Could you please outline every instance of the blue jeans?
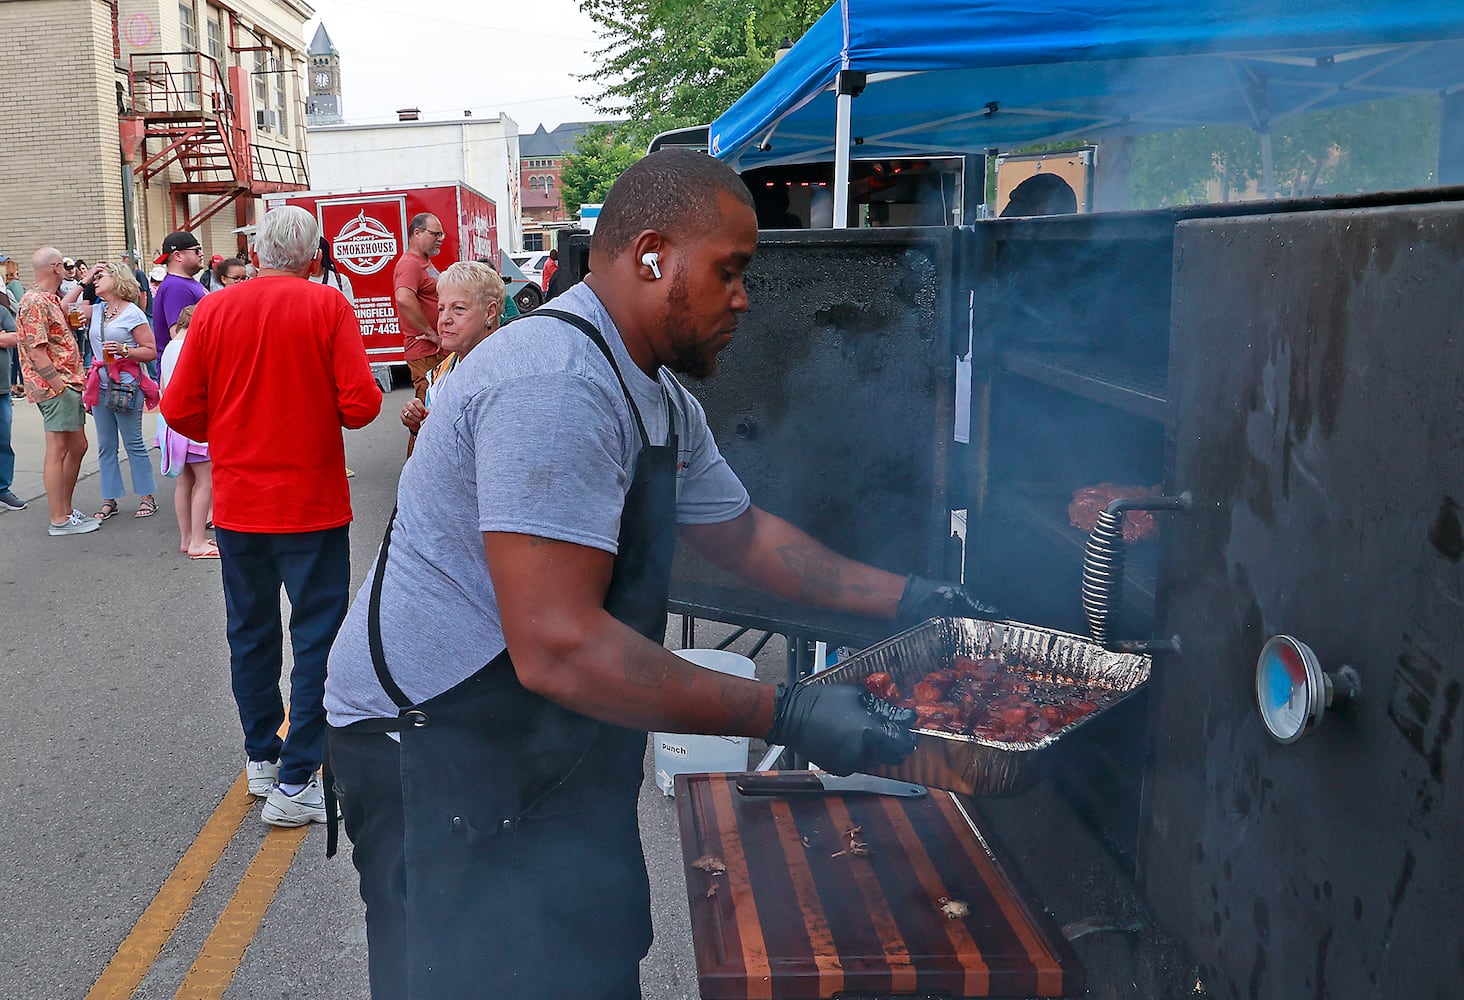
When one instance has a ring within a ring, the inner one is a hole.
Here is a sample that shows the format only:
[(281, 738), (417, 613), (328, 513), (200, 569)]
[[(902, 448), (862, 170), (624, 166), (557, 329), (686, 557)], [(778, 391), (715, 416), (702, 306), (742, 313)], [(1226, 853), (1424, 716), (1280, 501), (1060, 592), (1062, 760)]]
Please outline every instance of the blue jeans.
[(11, 441), (13, 413), (12, 402), (8, 385), (0, 393), (0, 491), (9, 490), (13, 484), (15, 465), (15, 456)]
[[(221, 558), (233, 692), (243, 728), (246, 754), (251, 761), (280, 761), (280, 783), (305, 783), (321, 764), (325, 730), (323, 699), (328, 653), (349, 605), (349, 527), (285, 534), (240, 532), (219, 528), (215, 532)], [(285, 717), (279, 684), (282, 670), (283, 642), (280, 615), (280, 586), (291, 600), (290, 634), (294, 663), (290, 679), (289, 733), (282, 742), (277, 732)]]
[(103, 499), (118, 499), (126, 495), (120, 468), (118, 440), (119, 435), (127, 454), (134, 492), (139, 496), (147, 496), (156, 494), (156, 483), (149, 450), (143, 439), (141, 393), (139, 389), (137, 396), (139, 404), (129, 412), (118, 413), (99, 403), (93, 407), (92, 417), (95, 424), (98, 442), (98, 456), (101, 481), (101, 495)]

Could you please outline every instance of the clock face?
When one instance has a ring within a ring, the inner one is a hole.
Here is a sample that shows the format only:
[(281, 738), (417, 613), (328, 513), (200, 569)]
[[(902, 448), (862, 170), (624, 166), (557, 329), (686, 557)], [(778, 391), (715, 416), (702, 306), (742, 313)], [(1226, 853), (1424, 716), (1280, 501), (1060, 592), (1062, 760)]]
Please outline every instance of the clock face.
[(315, 83), (320, 87), (328, 86), (331, 80), (331, 75), (327, 72), (318, 72), (315, 77)]

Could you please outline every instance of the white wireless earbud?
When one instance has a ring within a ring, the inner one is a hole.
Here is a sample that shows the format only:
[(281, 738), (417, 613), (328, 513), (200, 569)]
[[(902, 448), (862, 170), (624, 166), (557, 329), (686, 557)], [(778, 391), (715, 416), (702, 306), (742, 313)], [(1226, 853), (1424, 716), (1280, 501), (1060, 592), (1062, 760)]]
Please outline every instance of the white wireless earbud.
[(641, 260), (642, 264), (650, 268), (655, 279), (660, 279), (662, 276), (658, 266), (659, 256), (656, 252), (649, 252), (642, 255)]

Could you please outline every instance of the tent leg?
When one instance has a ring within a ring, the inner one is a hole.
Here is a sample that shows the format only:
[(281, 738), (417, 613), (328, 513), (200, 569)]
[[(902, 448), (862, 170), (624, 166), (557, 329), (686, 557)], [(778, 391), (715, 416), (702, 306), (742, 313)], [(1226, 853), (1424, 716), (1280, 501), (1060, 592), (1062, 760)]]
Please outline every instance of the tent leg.
[(1464, 91), (1445, 95), (1442, 101), (1440, 113), (1440, 137), (1437, 182), (1444, 185), (1454, 185), (1464, 183)]
[(1274, 200), (1276, 196), (1276, 188), (1272, 136), (1272, 132), (1268, 130), (1260, 133), (1263, 179), (1263, 191), (1267, 199)]
[(832, 228), (843, 229), (848, 227), (848, 207), (849, 191), (852, 103), (853, 95), (841, 92), (837, 97), (834, 161), (833, 217)]

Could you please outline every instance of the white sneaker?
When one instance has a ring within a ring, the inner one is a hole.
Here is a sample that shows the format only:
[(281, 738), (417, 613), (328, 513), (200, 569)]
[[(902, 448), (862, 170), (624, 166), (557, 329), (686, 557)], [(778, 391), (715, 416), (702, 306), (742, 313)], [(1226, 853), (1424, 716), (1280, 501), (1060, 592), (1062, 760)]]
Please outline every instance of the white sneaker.
[(279, 761), (249, 761), (246, 766), (246, 774), (248, 781), (248, 790), (250, 795), (259, 798), (267, 798), (271, 789), (277, 780), (279, 772)]
[(79, 512), (74, 510), (68, 520), (60, 525), (50, 524), (48, 528), (49, 535), (54, 536), (72, 535), (86, 533), (97, 530), (101, 527), (101, 523), (93, 518), (86, 517)]
[(281, 827), (299, 827), (313, 822), (322, 824), (326, 821), (323, 789), (318, 777), (313, 776), (304, 788), (294, 796), (288, 795), (276, 784), (271, 788), (262, 811), (262, 818), (266, 824)]

